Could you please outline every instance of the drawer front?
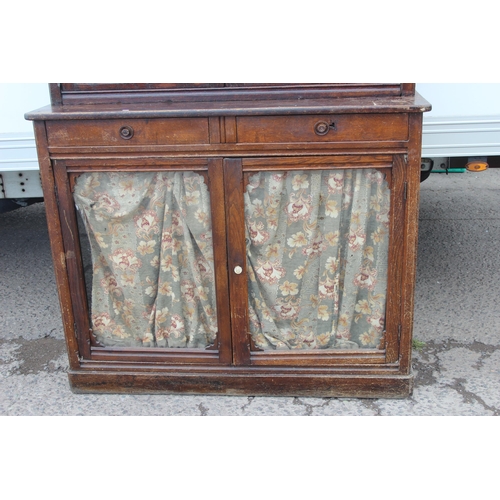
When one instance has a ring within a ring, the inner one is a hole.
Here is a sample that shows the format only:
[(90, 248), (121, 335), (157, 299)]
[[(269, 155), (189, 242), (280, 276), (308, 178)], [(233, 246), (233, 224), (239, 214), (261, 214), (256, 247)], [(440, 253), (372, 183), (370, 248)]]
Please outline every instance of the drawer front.
[(114, 146), (196, 144), (209, 144), (209, 133), (208, 118), (170, 118), (164, 119), (76, 120), (66, 121), (50, 121), (46, 122), (49, 146)]
[(350, 114), (328, 115), (284, 116), (268, 117), (237, 117), (237, 143), (271, 143), (304, 142), (374, 141), (406, 141), (408, 137), (408, 115), (404, 114)]

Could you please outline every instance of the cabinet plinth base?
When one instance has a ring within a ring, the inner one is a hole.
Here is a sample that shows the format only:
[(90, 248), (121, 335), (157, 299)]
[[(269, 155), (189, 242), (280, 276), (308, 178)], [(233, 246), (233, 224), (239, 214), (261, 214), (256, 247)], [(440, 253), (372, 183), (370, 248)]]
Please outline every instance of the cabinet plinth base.
[(387, 375), (303, 374), (299, 375), (282, 373), (272, 375), (252, 374), (235, 374), (206, 372), (144, 373), (133, 373), (75, 370), (68, 373), (72, 392), (80, 393), (185, 394), (267, 396), (351, 397), (362, 398), (403, 398), (411, 395), (413, 388), (413, 375)]

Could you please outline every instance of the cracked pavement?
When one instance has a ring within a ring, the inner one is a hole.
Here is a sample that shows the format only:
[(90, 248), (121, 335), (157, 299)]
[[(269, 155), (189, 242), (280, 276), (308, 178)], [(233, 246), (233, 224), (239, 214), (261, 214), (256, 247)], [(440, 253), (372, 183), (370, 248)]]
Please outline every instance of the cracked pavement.
[(500, 274), (500, 169), (491, 169), (483, 173), (433, 174), (421, 187), (419, 250), (415, 305), (414, 337), (424, 345), (413, 351), (414, 390), (411, 397), (404, 399), (379, 399), (165, 395), (77, 395), (70, 391), (66, 375), (67, 360), (49, 246), (43, 203), (0, 215), (0, 415), (161, 415), (228, 416), (232, 415), (321, 416), (458, 415), (463, 416), (500, 415), (500, 306), (495, 291)]

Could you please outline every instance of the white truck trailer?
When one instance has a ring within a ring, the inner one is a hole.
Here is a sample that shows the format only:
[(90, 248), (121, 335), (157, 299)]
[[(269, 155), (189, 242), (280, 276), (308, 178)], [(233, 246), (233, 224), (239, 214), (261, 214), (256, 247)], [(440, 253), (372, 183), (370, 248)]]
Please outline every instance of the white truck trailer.
[(23, 116), (26, 112), (49, 104), (50, 100), (47, 83), (33, 84), (1, 83), (0, 88), (0, 212), (4, 212), (43, 200), (43, 195), (41, 185), (32, 123), (25, 120)]

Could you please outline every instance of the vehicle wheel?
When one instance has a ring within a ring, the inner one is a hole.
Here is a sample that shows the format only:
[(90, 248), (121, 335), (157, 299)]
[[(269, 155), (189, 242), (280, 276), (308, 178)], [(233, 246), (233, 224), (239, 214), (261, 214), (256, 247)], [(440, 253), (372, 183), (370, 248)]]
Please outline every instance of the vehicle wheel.
[(422, 182), (426, 180), (430, 175), (432, 171), (433, 170), (429, 170), (427, 171), (421, 171), (420, 178), (420, 182)]

